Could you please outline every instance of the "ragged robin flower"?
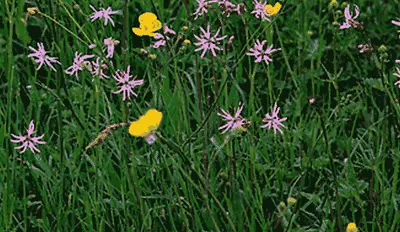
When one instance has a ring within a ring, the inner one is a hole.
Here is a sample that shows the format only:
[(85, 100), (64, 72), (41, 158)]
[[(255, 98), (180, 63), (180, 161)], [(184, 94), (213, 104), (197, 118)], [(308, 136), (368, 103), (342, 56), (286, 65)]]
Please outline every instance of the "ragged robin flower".
[(347, 227), (346, 232), (358, 232), (358, 229), (355, 223), (351, 222), (347, 225)]
[(96, 10), (91, 4), (90, 7), (93, 11), (92, 15), (90, 17), (92, 22), (98, 19), (104, 19), (104, 25), (107, 25), (109, 21), (112, 25), (113, 26), (115, 26), (115, 24), (113, 20), (110, 16), (114, 14), (118, 14), (122, 13), (118, 10), (117, 11), (113, 11), (111, 7), (106, 8), (108, 9), (102, 8), (100, 10)]
[(277, 3), (273, 6), (269, 4), (264, 7), (264, 8), (266, 12), (269, 16), (273, 16), (279, 13), (280, 10), (282, 6), (280, 3)]
[(157, 36), (155, 32), (162, 28), (162, 23), (158, 20), (156, 15), (150, 12), (145, 12), (139, 16), (139, 22), (140, 24), (139, 28), (132, 28), (133, 33), (139, 36), (148, 36), (152, 37)]
[(221, 134), (223, 134), (229, 131), (232, 132), (236, 132), (234, 131), (242, 132), (247, 130), (242, 126), (244, 126), (249, 123), (246, 119), (241, 116), (241, 112), (242, 112), (244, 106), (239, 103), (239, 105), (236, 110), (234, 115), (233, 116), (229, 113), (223, 109), (221, 107), (221, 113), (217, 113), (217, 115), (221, 117), (226, 123), (217, 129), (222, 130)]
[(162, 112), (159, 111), (155, 109), (150, 109), (142, 116), (137, 120), (131, 123), (129, 127), (129, 132), (132, 136), (145, 138), (146, 142), (149, 144), (151, 144), (155, 142), (156, 138), (155, 132), (158, 128), (161, 122), (162, 118)]
[(284, 133), (280, 127), (286, 128), (286, 126), (281, 123), (287, 120), (287, 118), (286, 117), (282, 118), (279, 118), (278, 115), (280, 110), (280, 106), (279, 108), (275, 102), (273, 109), (271, 106), (271, 110), (272, 110), (271, 114), (267, 113), (264, 118), (263, 121), (266, 124), (260, 127), (263, 128), (268, 128), (269, 131), (272, 127), (274, 130), (274, 136), (276, 136), (276, 131), (278, 130), (281, 134), (285, 134)]
[(136, 76), (131, 79), (133, 75), (130, 75), (130, 66), (128, 66), (127, 71), (123, 70), (118, 70), (113, 77), (117, 82), (118, 90), (113, 92), (115, 94), (123, 93), (123, 101), (127, 100), (126, 99), (130, 100), (130, 96), (132, 95), (136, 97), (137, 97), (137, 95), (133, 90), (136, 86), (143, 85), (144, 81), (142, 80), (136, 80)]
[(47, 55), (48, 51), (45, 50), (44, 47), (43, 43), (37, 43), (38, 47), (38, 49), (32, 48), (34, 47), (29, 46), (29, 49), (34, 52), (30, 54), (29, 53), (28, 57), (32, 57), (37, 58), (33, 60), (40, 65), (38, 66), (37, 70), (38, 70), (45, 64), (51, 68), (52, 70), (56, 71), (56, 70), (52, 64), (53, 63), (61, 64), (57, 59), (56, 57), (51, 57)]
[(359, 22), (355, 21), (356, 17), (357, 19), (360, 13), (359, 7), (355, 4), (354, 5), (354, 16), (351, 12), (350, 14), (350, 5), (347, 6), (344, 11), (345, 19), (345, 23), (344, 23), (338, 28), (342, 29), (346, 29), (351, 27), (355, 28), (359, 28), (361, 25)]
[(23, 136), (19, 136), (14, 134), (10, 134), (14, 139), (9, 140), (14, 143), (23, 143), (19, 146), (14, 148), (17, 149), (21, 149), (20, 153), (24, 153), (27, 149), (28, 147), (33, 153), (37, 152), (40, 153), (40, 151), (36, 146), (36, 145), (41, 144), (46, 144), (46, 142), (40, 140), (44, 137), (44, 133), (40, 136), (35, 137), (32, 135), (36, 133), (35, 128), (35, 126), (33, 120), (32, 120), (29, 125), (29, 126), (27, 130), (27, 134)]
[(254, 3), (254, 10), (250, 13), (253, 14), (254, 14), (257, 19), (261, 18), (261, 20), (265, 20), (270, 21), (270, 19), (268, 17), (269, 15), (266, 10), (267, 2), (262, 0), (258, 1), (259, 0), (254, 0), (253, 5)]

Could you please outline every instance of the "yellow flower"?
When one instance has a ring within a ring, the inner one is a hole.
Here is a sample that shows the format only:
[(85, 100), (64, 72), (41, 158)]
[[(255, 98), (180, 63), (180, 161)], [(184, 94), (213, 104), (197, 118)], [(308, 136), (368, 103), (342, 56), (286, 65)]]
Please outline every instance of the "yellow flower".
[(182, 42), (187, 45), (191, 43), (190, 40), (186, 39)]
[(277, 3), (273, 6), (269, 4), (264, 7), (266, 8), (264, 8), (268, 15), (272, 16), (277, 14), (277, 12), (278, 14), (282, 6), (280, 3)]
[(154, 32), (160, 29), (161, 29), (162, 25), (160, 21), (158, 20), (156, 15), (150, 12), (146, 12), (139, 16), (139, 18), (140, 28), (132, 28), (133, 33), (134, 33), (139, 36), (144, 36), (144, 35), (148, 36), (153, 37), (156, 35)]
[(290, 196), (287, 200), (288, 205), (290, 206), (296, 204), (297, 200), (295, 198), (291, 197)]
[(149, 109), (144, 115), (140, 117), (137, 121), (131, 122), (129, 129), (129, 133), (133, 136), (138, 137), (147, 137), (153, 133), (158, 128), (160, 123), (161, 123), (162, 117), (162, 113), (158, 111), (155, 109)]
[(32, 8), (27, 8), (27, 11), (32, 15), (36, 13), (37, 11), (38, 13), (38, 8), (36, 7), (30, 7)]
[(154, 60), (158, 57), (154, 54), (149, 54), (148, 56), (150, 59)]
[(337, 0), (333, 0), (328, 4), (330, 5), (327, 7), (332, 8), (336, 9), (339, 5), (339, 2), (338, 4)]
[(309, 35), (313, 35), (313, 32), (310, 30), (308, 30), (307, 33)]
[(350, 222), (347, 227), (346, 232), (358, 232), (358, 229), (355, 223), (351, 222)]
[(188, 26), (183, 26), (182, 29), (184, 30), (188, 30)]

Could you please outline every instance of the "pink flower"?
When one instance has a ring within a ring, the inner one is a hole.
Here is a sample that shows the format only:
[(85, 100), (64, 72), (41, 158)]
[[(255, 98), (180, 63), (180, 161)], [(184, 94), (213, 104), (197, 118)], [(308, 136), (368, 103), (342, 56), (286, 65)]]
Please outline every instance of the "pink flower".
[(235, 116), (232, 116), (227, 112), (223, 109), (221, 107), (221, 112), (223, 113), (217, 113), (217, 115), (222, 117), (224, 121), (228, 122), (224, 125), (219, 127), (218, 129), (223, 131), (221, 132), (222, 134), (227, 132), (228, 131), (233, 131), (237, 128), (242, 126), (248, 121), (245, 119), (240, 115), (243, 109), (243, 105), (240, 105), (240, 102), (238, 106), (234, 115)]
[(254, 10), (250, 13), (253, 14), (254, 14), (257, 19), (262, 18), (260, 19), (269, 21), (271, 20), (267, 17), (269, 16), (265, 8), (267, 4), (267, 2), (265, 1), (260, 1), (254, 0), (253, 5), (254, 3)]
[(114, 53), (115, 45), (117, 45), (121, 42), (117, 40), (115, 40), (110, 37), (111, 38), (104, 39), (104, 44), (107, 45), (107, 53), (108, 51), (106, 58), (112, 58)]
[(360, 44), (359, 46), (358, 44), (359, 52), (361, 53), (365, 53), (372, 52), (373, 50), (373, 48), (368, 44)]
[[(96, 61), (92, 61), (91, 64), (92, 64), (89, 69), (91, 74), (94, 76), (98, 76), (100, 79), (104, 78), (108, 78), (110, 77), (105, 74), (104, 75), (104, 70), (108, 68), (107, 64), (106, 64), (101, 61), (100, 63), (100, 57), (97, 57)], [(94, 81), (94, 77), (93, 76), (92, 81)]]
[(219, 0), (218, 5), (222, 11), (228, 18), (232, 12), (236, 12), (237, 14), (241, 14), (242, 12), (246, 10), (244, 4), (238, 4), (236, 5), (227, 0)]
[(130, 96), (131, 94), (137, 97), (137, 96), (136, 92), (135, 94), (132, 89), (136, 86), (142, 85), (145, 82), (142, 80), (135, 80), (136, 76), (131, 80), (132, 75), (130, 75), (130, 66), (128, 66), (127, 71), (119, 70), (113, 76), (119, 86), (119, 90), (112, 93), (115, 93), (113, 94), (123, 93), (123, 100), (125, 101), (127, 97), (130, 101)]
[(82, 53), (80, 53), (76, 52), (75, 55), (74, 62), (73, 60), (73, 65), (69, 67), (64, 72), (71, 76), (75, 74), (75, 75), (78, 79), (78, 72), (83, 70), (83, 67), (90, 69), (90, 62), (88, 61), (86, 61), (86, 59), (90, 59), (94, 57), (94, 55), (85, 55), (81, 57)]
[[(391, 20), (392, 24), (399, 26), (400, 26), (400, 21), (398, 21), (392, 20), (392, 22)], [(400, 33), (400, 30), (398, 30), (398, 33)], [(399, 37), (400, 39), (400, 34)]]
[(276, 102), (273, 109), (271, 107), (272, 112), (271, 116), (269, 113), (266, 114), (264, 119), (263, 120), (264, 124), (265, 122), (266, 124), (260, 127), (262, 128), (266, 128), (267, 126), (269, 131), (272, 127), (274, 130), (274, 136), (276, 136), (276, 130), (278, 130), (282, 135), (283, 133), (283, 131), (279, 128), (282, 127), (286, 128), (287, 127), (283, 125), (282, 122), (287, 120), (287, 118), (286, 117), (281, 119), (277, 116), (280, 110), (279, 106), (278, 108)]
[[(397, 73), (394, 73), (393, 75), (399, 78), (400, 78), (400, 70), (397, 66), (396, 69)], [(400, 88), (400, 80), (394, 83), (396, 84), (393, 85), (398, 85), (396, 86)]]
[(29, 125), (29, 127), (27, 130), (27, 134), (23, 136), (19, 136), (12, 134), (10, 135), (16, 139), (11, 139), (10, 141), (14, 143), (22, 143), (22, 145), (14, 148), (17, 149), (23, 149), (19, 152), (22, 153), (24, 153), (25, 152), (28, 147), (33, 153), (38, 152), (40, 153), (40, 150), (35, 146), (38, 144), (46, 144), (46, 142), (44, 141), (40, 141), (40, 139), (42, 139), (44, 135), (44, 134), (40, 136), (36, 137), (32, 137), (33, 134), (37, 132), (34, 131), (35, 128), (33, 120), (32, 120)]
[(163, 29), (163, 33), (165, 34), (156, 33), (156, 34), (153, 38), (157, 39), (158, 41), (154, 43), (153, 48), (157, 48), (161, 46), (165, 46), (166, 44), (166, 40), (170, 40), (171, 39), (167, 36), (168, 34), (175, 35), (176, 35), (176, 32), (171, 29), (165, 24), (164, 23)]
[(211, 37), (210, 32), (210, 25), (207, 26), (207, 31), (205, 31), (201, 26), (200, 29), (202, 31), (203, 35), (199, 36), (195, 35), (193, 36), (200, 42), (194, 43), (197, 46), (201, 46), (194, 51), (198, 51), (203, 50), (201, 57), (203, 58), (207, 50), (211, 50), (212, 55), (216, 57), (216, 53), (215, 50), (223, 50), (217, 46), (221, 42), (219, 42), (227, 37), (226, 35), (218, 38), (217, 37), (219, 33), (221, 28), (218, 29), (214, 36)]
[(400, 63), (400, 60), (397, 60), (394, 62), (399, 63)]
[(208, 9), (209, 5), (209, 4), (218, 2), (218, 0), (197, 0), (198, 6), (197, 10), (192, 14), (195, 15), (195, 20), (200, 16), (201, 16), (206, 13), (208, 13), (207, 7)]
[(392, 22), (391, 20), (392, 24), (399, 26), (400, 26), (400, 21), (398, 21), (392, 20)]
[(359, 8), (355, 3), (354, 5), (355, 14), (354, 18), (353, 16), (350, 12), (350, 5), (347, 6), (344, 11), (345, 19), (345, 23), (343, 23), (340, 27), (340, 29), (346, 29), (351, 27), (356, 28), (360, 25), (360, 23), (354, 20), (359, 16)]
[(43, 43), (37, 43), (38, 47), (37, 51), (34, 47), (29, 46), (29, 49), (33, 51), (33, 53), (29, 54), (28, 57), (34, 57), (37, 59), (33, 60), (37, 63), (39, 63), (37, 70), (39, 70), (45, 62), (52, 70), (57, 71), (51, 63), (55, 63), (62, 64), (54, 57), (50, 57), (47, 55), (47, 51), (45, 51)]
[(258, 41), (257, 39), (256, 42), (254, 46), (254, 48), (250, 48), (249, 52), (246, 54), (250, 56), (255, 56), (256, 58), (255, 62), (258, 63), (262, 61), (263, 59), (266, 63), (267, 64), (273, 60), (270, 57), (271, 54), (280, 50), (282, 50), (280, 48), (274, 49), (273, 48), (272, 49), (273, 45), (268, 46), (266, 50), (264, 50), (263, 46), (265, 45), (267, 41), (265, 40), (264, 40), (260, 43), (259, 39)]
[(107, 25), (109, 20), (113, 27), (114, 26), (115, 26), (113, 19), (110, 16), (110, 15), (115, 14), (119, 14), (120, 12), (119, 10), (115, 11), (113, 11), (111, 7), (109, 7), (106, 9), (102, 8), (98, 11), (91, 5), (90, 4), (90, 8), (94, 11), (92, 15), (90, 17), (92, 22), (98, 19), (104, 18), (104, 25)]

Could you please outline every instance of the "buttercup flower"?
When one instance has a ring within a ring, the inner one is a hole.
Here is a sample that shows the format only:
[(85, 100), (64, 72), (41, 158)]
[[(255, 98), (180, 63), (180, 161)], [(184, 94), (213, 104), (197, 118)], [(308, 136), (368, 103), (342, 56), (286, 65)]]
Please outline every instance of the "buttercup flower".
[(232, 132), (239, 128), (239, 129), (242, 128), (243, 125), (247, 123), (247, 120), (240, 115), (243, 109), (243, 105), (241, 105), (239, 104), (233, 117), (232, 115), (231, 115), (223, 109), (221, 107), (221, 112), (223, 113), (217, 113), (218, 116), (222, 117), (225, 122), (226, 120), (226, 124), (223, 125), (218, 128), (220, 130), (224, 130), (220, 133), (224, 134), (228, 131)]
[(258, 41), (257, 39), (256, 42), (253, 48), (250, 48), (249, 52), (246, 54), (250, 56), (255, 56), (256, 58), (255, 62), (258, 63), (264, 60), (266, 64), (269, 64), (272, 60), (270, 57), (270, 55), (282, 49), (279, 48), (275, 49), (273, 49), (273, 45), (268, 46), (266, 50), (264, 50), (263, 46), (265, 45), (267, 41), (265, 40), (260, 43), (259, 39)]
[(361, 24), (354, 19), (358, 18), (360, 11), (359, 12), (359, 8), (355, 3), (354, 5), (355, 15), (353, 16), (350, 12), (350, 5), (347, 6), (344, 11), (345, 19), (345, 23), (343, 23), (340, 27), (340, 29), (344, 29), (352, 27), (355, 28), (356, 28)]
[(73, 60), (73, 65), (69, 67), (65, 70), (65, 73), (71, 76), (74, 75), (78, 78), (78, 72), (83, 70), (84, 67), (89, 69), (90, 71), (90, 65), (91, 67), (90, 61), (86, 61), (86, 59), (90, 59), (94, 57), (94, 55), (86, 55), (82, 56), (82, 53), (80, 53), (76, 52), (75, 55), (74, 62)]
[(51, 57), (47, 55), (47, 51), (45, 51), (43, 43), (37, 43), (38, 47), (38, 49), (32, 48), (34, 47), (29, 46), (29, 49), (33, 51), (33, 53), (29, 54), (28, 57), (34, 57), (36, 58), (34, 61), (39, 64), (37, 70), (39, 70), (45, 62), (52, 70), (57, 71), (51, 63), (56, 63), (61, 64), (55, 57)]
[(37, 12), (39, 11), (37, 7), (30, 7), (32, 8), (27, 8), (28, 13), (32, 15), (33, 15)]
[(34, 124), (33, 120), (29, 123), (29, 127), (27, 130), (27, 134), (23, 136), (19, 136), (12, 134), (10, 135), (16, 139), (11, 139), (10, 141), (14, 143), (22, 143), (22, 145), (14, 148), (17, 149), (21, 149), (20, 153), (24, 153), (28, 147), (33, 153), (38, 152), (40, 153), (40, 150), (35, 146), (38, 144), (46, 144), (46, 142), (44, 141), (39, 141), (44, 137), (44, 133), (43, 135), (36, 137), (31, 136), (36, 133)]
[(351, 222), (350, 222), (347, 227), (346, 232), (358, 232), (358, 229), (355, 223)]
[(104, 39), (104, 44), (107, 45), (107, 54), (106, 58), (112, 58), (114, 53), (115, 45), (117, 45), (121, 42), (117, 40), (115, 40), (110, 37), (111, 38)]
[(130, 99), (131, 94), (137, 97), (137, 95), (132, 89), (137, 86), (141, 85), (145, 82), (142, 80), (135, 80), (136, 76), (131, 80), (132, 75), (130, 75), (130, 66), (128, 66), (127, 71), (119, 70), (113, 76), (117, 83), (119, 90), (113, 92), (114, 94), (118, 94), (122, 92), (124, 102), (126, 98)]
[(333, 0), (329, 3), (328, 7), (332, 9), (336, 9), (339, 5), (340, 4), (336, 1), (338, 0)]
[(269, 21), (271, 20), (267, 17), (269, 16), (266, 10), (267, 2), (266, 2), (262, 0), (260, 2), (256, 0), (254, 0), (253, 5), (254, 3), (254, 10), (250, 13), (253, 14), (254, 14), (257, 19), (262, 18), (260, 19)]
[(269, 131), (272, 127), (274, 130), (274, 136), (276, 136), (276, 130), (278, 130), (282, 135), (283, 133), (283, 131), (279, 128), (282, 127), (286, 128), (287, 127), (283, 125), (282, 122), (287, 120), (287, 118), (281, 118), (281, 119), (277, 116), (280, 110), (279, 106), (278, 108), (276, 103), (275, 102), (273, 110), (271, 107), (272, 112), (271, 115), (268, 113), (266, 114), (264, 119), (263, 120), (264, 123), (266, 123), (265, 125), (261, 126), (261, 128), (265, 128), (267, 127)]
[(150, 12), (146, 12), (142, 14), (139, 17), (140, 28), (132, 28), (133, 33), (139, 36), (148, 36), (153, 37), (157, 34), (154, 32), (160, 29), (161, 29), (162, 25), (160, 21), (158, 20), (156, 15)]
[(111, 7), (109, 7), (106, 9), (102, 8), (98, 11), (91, 5), (90, 4), (90, 8), (94, 11), (92, 15), (90, 17), (92, 22), (98, 19), (104, 18), (104, 25), (107, 25), (109, 20), (113, 27), (114, 26), (115, 26), (113, 19), (109, 16), (115, 14), (119, 14), (120, 12), (119, 10), (115, 11), (113, 11)]
[(203, 14), (208, 13), (208, 9), (207, 9), (211, 3), (215, 3), (219, 1), (217, 0), (197, 0), (198, 6), (197, 10), (192, 14), (195, 15), (195, 20), (200, 16), (205, 15)]
[(291, 197), (287, 198), (288, 207), (289, 206), (291, 206), (297, 203), (297, 200), (295, 198)]
[(270, 16), (277, 15), (275, 14), (279, 13), (280, 10), (282, 6), (280, 3), (277, 3), (273, 6), (269, 4), (265, 6), (265, 9), (268, 15)]
[(190, 40), (186, 39), (182, 42), (185, 44), (188, 45), (192, 42)]
[(157, 48), (161, 46), (165, 46), (166, 44), (166, 40), (170, 40), (171, 39), (167, 36), (168, 34), (175, 35), (176, 35), (176, 32), (171, 29), (165, 24), (164, 23), (163, 29), (163, 33), (165, 34), (156, 33), (156, 36), (153, 37), (158, 40), (153, 46), (153, 48)]
[[(397, 66), (396, 69), (397, 73), (394, 73), (393, 75), (399, 78), (400, 78), (400, 70)], [(396, 86), (400, 88), (400, 80), (397, 81), (397, 83), (396, 81), (394, 85), (398, 85)]]
[(217, 46), (221, 42), (219, 42), (227, 37), (226, 35), (221, 37), (217, 37), (219, 33), (221, 28), (218, 29), (214, 36), (211, 36), (210, 31), (210, 25), (207, 25), (207, 31), (205, 31), (201, 26), (200, 29), (202, 31), (203, 35), (199, 36), (195, 35), (193, 36), (200, 42), (194, 43), (197, 46), (201, 46), (194, 51), (198, 51), (203, 50), (201, 57), (203, 58), (205, 54), (209, 49), (214, 57), (216, 54), (215, 50), (223, 50)]
[(139, 137), (144, 137), (149, 144), (155, 143), (156, 139), (155, 132), (158, 128), (161, 122), (162, 118), (162, 113), (155, 109), (150, 109), (142, 116), (136, 121), (132, 122), (131, 123), (129, 127), (129, 132), (132, 136)]

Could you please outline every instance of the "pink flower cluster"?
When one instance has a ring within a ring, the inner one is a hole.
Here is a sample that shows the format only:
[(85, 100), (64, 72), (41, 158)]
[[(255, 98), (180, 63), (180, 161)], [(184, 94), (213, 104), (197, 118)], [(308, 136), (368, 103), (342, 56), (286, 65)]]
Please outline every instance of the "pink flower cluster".
[(143, 85), (144, 81), (145, 80), (136, 80), (136, 76), (131, 79), (133, 75), (130, 75), (130, 66), (128, 66), (127, 71), (122, 70), (118, 70), (113, 76), (117, 83), (119, 89), (118, 90), (113, 92), (115, 94), (122, 93), (123, 95), (123, 100), (129, 99), (130, 101), (130, 95), (137, 97), (137, 93), (133, 92), (133, 88), (140, 85)]
[(168, 27), (165, 23), (163, 26), (163, 34), (157, 33), (156, 34), (153, 38), (157, 39), (157, 42), (154, 43), (153, 48), (157, 48), (161, 46), (165, 46), (166, 44), (166, 40), (170, 40), (170, 38), (166, 35), (176, 35), (176, 32)]
[[(239, 104), (233, 116), (223, 109), (221, 107), (221, 113), (216, 114), (221, 117), (227, 123), (217, 128), (224, 131), (220, 132), (223, 134), (227, 132), (233, 132), (249, 122), (240, 115), (243, 109), (243, 105)], [(261, 128), (268, 128), (268, 130), (273, 129), (274, 131), (274, 136), (276, 136), (276, 131), (278, 131), (282, 134), (285, 134), (281, 128), (285, 128), (287, 127), (281, 123), (287, 120), (287, 118), (279, 118), (278, 116), (280, 109), (275, 102), (273, 109), (271, 107), (271, 114), (267, 113), (262, 121), (266, 124), (261, 126)]]
[(354, 9), (355, 13), (354, 17), (352, 13), (350, 13), (350, 5), (347, 5), (347, 6), (344, 11), (345, 19), (345, 23), (343, 23), (340, 27), (340, 29), (346, 29), (351, 27), (356, 28), (360, 26), (360, 23), (354, 20), (357, 18), (358, 18), (360, 12), (359, 8), (355, 3), (354, 5)]
[(273, 49), (273, 45), (267, 46), (267, 48), (265, 49), (263, 48), (267, 41), (265, 40), (264, 39), (261, 43), (259, 40), (256, 40), (256, 42), (253, 48), (250, 48), (250, 52), (247, 53), (247, 55), (251, 56), (255, 56), (256, 58), (255, 62), (258, 63), (264, 60), (266, 64), (269, 64), (272, 60), (270, 57), (270, 55), (282, 49), (278, 48), (279, 49)]
[(208, 9), (211, 5), (213, 3), (217, 3), (219, 8), (222, 10), (223, 14), (224, 14), (228, 17), (233, 13), (235, 13), (239, 15), (245, 11), (246, 11), (245, 5), (243, 3), (239, 4), (234, 4), (228, 0), (197, 0), (198, 6), (197, 10), (192, 14), (195, 16), (195, 20), (200, 16), (204, 15), (204, 14), (208, 13)]
[(257, 19), (265, 20), (270, 21), (269, 16), (266, 10), (265, 11), (266, 4), (267, 6), (267, 1), (263, 1), (263, 0), (260, 1), (254, 0), (253, 5), (254, 3), (254, 10), (250, 13), (253, 14), (254, 14)]
[[(400, 78), (400, 70), (397, 66), (396, 68), (396, 73), (392, 74), (395, 76), (399, 78)], [(393, 21), (391, 21), (394, 25), (399, 26), (400, 26), (400, 21), (391, 20)], [(393, 84), (396, 85), (399, 89), (400, 87), (400, 80), (397, 81)], [(400, 64), (400, 59), (398, 60), (396, 60), (395, 63)], [(400, 33), (400, 29), (398, 32)], [(400, 34), (399, 37), (400, 39)]]
[(23, 143), (19, 146), (15, 147), (15, 149), (21, 149), (20, 153), (24, 153), (28, 147), (33, 153), (38, 152), (40, 153), (40, 151), (36, 146), (39, 144), (46, 144), (46, 142), (40, 140), (44, 137), (44, 133), (43, 135), (36, 137), (31, 136), (36, 133), (35, 128), (35, 126), (33, 120), (32, 120), (29, 125), (28, 129), (27, 130), (27, 134), (23, 136), (18, 136), (14, 134), (10, 135), (15, 138), (10, 140), (10, 141), (14, 143)]
[(194, 36), (199, 42), (193, 44), (200, 47), (194, 50), (199, 51), (203, 50), (201, 57), (203, 58), (205, 54), (208, 50), (210, 50), (213, 56), (217, 56), (215, 50), (223, 50), (218, 46), (220, 42), (220, 41), (226, 38), (227, 37), (226, 35), (218, 38), (219, 33), (221, 29), (221, 28), (218, 29), (216, 33), (212, 36), (211, 37), (210, 29), (210, 25), (207, 25), (207, 31), (205, 31), (201, 26), (200, 29), (203, 34), (199, 36), (195, 35)]
[(98, 19), (104, 19), (104, 25), (107, 25), (109, 20), (113, 27), (114, 26), (115, 26), (113, 19), (110, 16), (114, 14), (120, 14), (120, 12), (119, 10), (115, 11), (113, 11), (111, 7), (106, 8), (108, 9), (102, 8), (100, 10), (96, 10), (91, 4), (90, 7), (93, 11), (94, 11), (90, 17), (92, 22)]
[(52, 70), (56, 71), (56, 70), (52, 64), (53, 63), (62, 64), (56, 59), (58, 58), (48, 56), (47, 53), (47, 52), (44, 48), (44, 47), (43, 43), (37, 43), (38, 47), (38, 49), (32, 48), (34, 47), (29, 46), (29, 49), (33, 51), (33, 53), (29, 54), (28, 57), (34, 57), (37, 59), (33, 60), (40, 65), (38, 66), (37, 70), (39, 70), (42, 66), (44, 64), (45, 64), (51, 68)]

